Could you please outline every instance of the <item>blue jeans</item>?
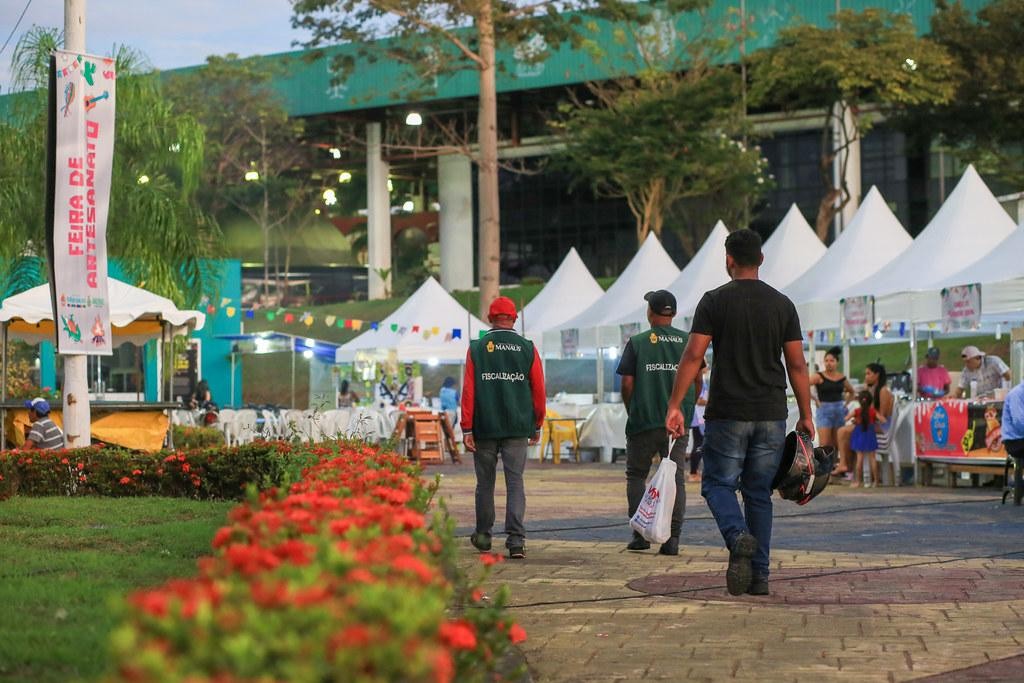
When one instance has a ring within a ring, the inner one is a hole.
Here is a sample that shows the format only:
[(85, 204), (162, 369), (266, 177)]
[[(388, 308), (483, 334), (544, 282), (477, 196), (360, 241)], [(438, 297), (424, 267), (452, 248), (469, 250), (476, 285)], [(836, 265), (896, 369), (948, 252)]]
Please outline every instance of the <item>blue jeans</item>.
[[(707, 420), (705, 426), (703, 456), (704, 469), (701, 490), (714, 517), (727, 546), (731, 548), (737, 536), (748, 530), (758, 541), (758, 551), (751, 562), (755, 575), (767, 577), (769, 573), (769, 556), (772, 526), (772, 484), (781, 460), (786, 434), (786, 421), (753, 422), (726, 420)], [(742, 511), (735, 494), (738, 489), (742, 494), (744, 507)]]

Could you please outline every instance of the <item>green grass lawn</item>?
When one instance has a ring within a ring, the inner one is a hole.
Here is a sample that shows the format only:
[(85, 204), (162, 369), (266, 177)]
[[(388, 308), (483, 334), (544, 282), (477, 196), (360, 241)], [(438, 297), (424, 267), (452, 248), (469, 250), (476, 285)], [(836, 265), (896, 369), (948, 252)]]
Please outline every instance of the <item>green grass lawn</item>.
[(106, 670), (108, 636), (116, 624), (116, 601), (136, 588), (157, 585), (170, 578), (194, 576), (196, 558), (210, 553), (212, 535), (226, 520), (226, 514), (235, 502), (207, 502), (162, 498), (15, 498), (0, 502), (0, 681), (31, 681), (37, 683), (96, 679)]

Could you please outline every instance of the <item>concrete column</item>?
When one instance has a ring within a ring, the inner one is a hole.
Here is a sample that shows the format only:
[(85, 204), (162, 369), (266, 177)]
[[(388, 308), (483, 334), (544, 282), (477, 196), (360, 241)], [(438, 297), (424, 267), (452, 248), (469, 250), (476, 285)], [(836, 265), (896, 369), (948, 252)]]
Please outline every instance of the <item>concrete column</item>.
[[(850, 136), (857, 135), (855, 139), (844, 152), (836, 155), (834, 167), (834, 176), (837, 188), (840, 183), (840, 175), (844, 161), (846, 166), (845, 179), (851, 196), (850, 200), (841, 212), (835, 218), (835, 231), (836, 237), (850, 224), (858, 208), (862, 195), (861, 170), (861, 140), (855, 124), (851, 108), (847, 106), (844, 111), (844, 115), (841, 121), (835, 120), (834, 140), (837, 146)], [(840, 125), (845, 129), (845, 134), (840, 129)], [(836, 104), (837, 111), (841, 105)]]
[(367, 126), (367, 177), (368, 285), (368, 299), (383, 299), (391, 293), (391, 273), (384, 279), (380, 278), (377, 269), (391, 269), (391, 234), (390, 195), (387, 185), (389, 170), (389, 165), (382, 157), (382, 124), (370, 122)]
[(439, 227), (441, 283), (447, 291), (470, 289), (473, 285), (474, 260), (472, 167), (470, 159), (462, 154), (438, 156), (438, 175), (440, 214)]

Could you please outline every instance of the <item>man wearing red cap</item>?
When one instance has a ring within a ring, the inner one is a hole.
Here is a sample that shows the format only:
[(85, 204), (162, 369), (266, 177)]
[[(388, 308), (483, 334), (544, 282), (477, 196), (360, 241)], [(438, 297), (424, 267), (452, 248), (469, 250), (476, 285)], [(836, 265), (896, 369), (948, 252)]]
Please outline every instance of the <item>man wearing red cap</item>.
[(467, 355), (462, 400), (462, 427), (467, 450), (473, 452), (477, 482), (475, 494), (476, 528), (470, 538), (472, 545), (483, 553), (491, 549), (491, 532), (495, 519), (494, 492), (498, 455), (502, 458), (507, 496), (505, 525), (506, 545), (511, 559), (525, 558), (525, 493), (523, 480), (528, 444), (538, 443), (546, 411), (546, 400), (543, 371), (539, 355), (533, 343), (513, 331), (517, 315), (514, 303), (506, 297), (498, 297), (490, 304), (488, 319), (494, 327), (480, 339), (471, 341)]

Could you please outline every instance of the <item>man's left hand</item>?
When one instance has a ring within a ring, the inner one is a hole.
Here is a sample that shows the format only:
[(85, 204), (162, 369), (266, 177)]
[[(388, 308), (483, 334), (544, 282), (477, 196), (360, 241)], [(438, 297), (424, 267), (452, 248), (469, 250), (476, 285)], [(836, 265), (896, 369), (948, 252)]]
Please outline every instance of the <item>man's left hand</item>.
[(541, 435), (541, 431), (537, 430), (531, 438), (529, 439), (528, 444), (532, 446), (537, 445), (540, 441)]

